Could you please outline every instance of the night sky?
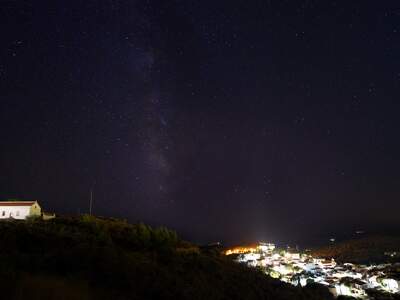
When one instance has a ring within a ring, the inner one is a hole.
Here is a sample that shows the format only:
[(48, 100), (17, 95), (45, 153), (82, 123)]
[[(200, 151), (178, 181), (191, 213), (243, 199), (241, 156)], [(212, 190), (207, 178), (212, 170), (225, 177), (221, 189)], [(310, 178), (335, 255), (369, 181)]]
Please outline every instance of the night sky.
[(233, 243), (263, 239), (272, 241), (306, 239), (315, 235), (365, 229), (400, 227), (400, 1), (286, 1), (282, 0), (222, 1), (201, 0), (133, 1), (112, 0), (58, 1), (1, 1), (0, 98), (0, 198), (38, 199), (45, 210), (65, 214), (87, 213), (89, 206), (90, 188), (94, 191), (93, 213), (173, 228), (186, 238), (200, 243), (218, 241)]

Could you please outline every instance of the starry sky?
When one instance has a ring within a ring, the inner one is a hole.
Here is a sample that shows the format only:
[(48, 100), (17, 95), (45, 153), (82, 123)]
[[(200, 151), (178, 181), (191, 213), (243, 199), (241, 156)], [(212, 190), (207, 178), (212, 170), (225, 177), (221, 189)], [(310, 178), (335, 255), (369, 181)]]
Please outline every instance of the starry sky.
[(19, 1), (5, 0), (1, 4), (0, 93), (0, 198), (38, 199), (45, 210), (65, 214), (88, 213), (91, 188), (94, 195), (93, 212), (98, 215), (119, 217), (174, 228), (185, 238), (201, 243), (216, 241), (231, 243), (258, 240), (300, 240), (323, 234), (336, 234), (357, 229), (398, 228), (400, 205), (400, 3), (396, 1), (367, 1), (267, 0), (233, 1), (156, 0)]

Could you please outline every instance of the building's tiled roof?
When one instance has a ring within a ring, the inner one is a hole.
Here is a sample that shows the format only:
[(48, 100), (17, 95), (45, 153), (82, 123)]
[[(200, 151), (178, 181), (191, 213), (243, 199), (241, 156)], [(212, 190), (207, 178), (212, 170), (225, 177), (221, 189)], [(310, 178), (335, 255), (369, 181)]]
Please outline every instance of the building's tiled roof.
[(0, 201), (0, 207), (3, 206), (32, 206), (37, 201)]

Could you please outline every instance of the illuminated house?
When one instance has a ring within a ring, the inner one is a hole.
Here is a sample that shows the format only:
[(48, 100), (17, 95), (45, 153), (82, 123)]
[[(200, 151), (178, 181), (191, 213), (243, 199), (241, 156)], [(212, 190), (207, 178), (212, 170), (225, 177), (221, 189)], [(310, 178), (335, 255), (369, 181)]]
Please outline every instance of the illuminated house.
[(275, 249), (275, 245), (271, 243), (266, 243), (260, 242), (257, 248), (264, 252), (271, 252)]
[(40, 217), (42, 213), (39, 205), (37, 201), (0, 201), (0, 219), (19, 219), (23, 220), (29, 217)]

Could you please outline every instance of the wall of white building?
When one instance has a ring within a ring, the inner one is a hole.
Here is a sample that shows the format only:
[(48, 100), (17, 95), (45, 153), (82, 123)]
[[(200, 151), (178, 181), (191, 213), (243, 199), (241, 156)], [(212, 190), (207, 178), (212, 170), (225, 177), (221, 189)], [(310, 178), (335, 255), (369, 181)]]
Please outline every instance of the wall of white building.
[(37, 204), (39, 203), (36, 203), (30, 207), (30, 216), (41, 216), (41, 207)]
[(31, 206), (8, 206), (4, 205), (4, 206), (0, 205), (0, 219), (6, 219), (10, 218), (19, 219), (26, 219), (26, 217), (31, 216), (40, 216), (41, 214), (41, 209), (39, 205), (35, 203)]

